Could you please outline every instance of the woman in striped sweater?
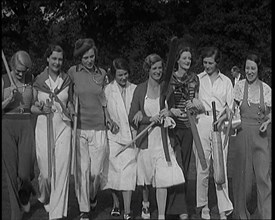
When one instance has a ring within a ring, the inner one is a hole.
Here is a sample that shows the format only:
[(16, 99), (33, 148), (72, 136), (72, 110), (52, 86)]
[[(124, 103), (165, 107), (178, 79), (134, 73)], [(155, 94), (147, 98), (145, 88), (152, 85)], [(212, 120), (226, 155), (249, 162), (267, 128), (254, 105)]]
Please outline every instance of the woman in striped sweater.
[(186, 178), (186, 183), (172, 187), (168, 189), (167, 205), (167, 209), (166, 213), (169, 215), (179, 215), (180, 219), (188, 219), (188, 214), (186, 198), (188, 173), (192, 149), (193, 137), (189, 120), (186, 113), (186, 109), (190, 109), (191, 112), (195, 114), (204, 109), (202, 103), (197, 98), (199, 86), (199, 80), (196, 74), (190, 71), (190, 67), (192, 63), (192, 50), (190, 46), (184, 43), (181, 43), (178, 48), (177, 59), (177, 71), (173, 72), (171, 84), (172, 93), (168, 101), (170, 110), (174, 117), (176, 123), (176, 127), (168, 132), (175, 137), (175, 143), (173, 147), (176, 155), (177, 160)]

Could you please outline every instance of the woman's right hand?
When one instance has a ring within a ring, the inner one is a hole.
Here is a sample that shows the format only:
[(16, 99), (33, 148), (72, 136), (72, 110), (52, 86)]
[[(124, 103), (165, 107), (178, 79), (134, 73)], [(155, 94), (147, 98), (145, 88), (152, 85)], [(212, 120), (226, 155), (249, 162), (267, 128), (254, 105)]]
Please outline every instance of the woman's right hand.
[(150, 121), (155, 123), (156, 124), (160, 124), (161, 122), (162, 117), (160, 115), (156, 115), (152, 117), (151, 116)]
[(17, 88), (14, 86), (10, 86), (8, 89), (9, 94), (8, 98), (10, 101), (10, 102), (14, 100), (15, 94), (17, 92)]
[(138, 123), (143, 119), (143, 115), (141, 111), (138, 111), (135, 115), (133, 119), (134, 124), (136, 125), (134, 126), (138, 126)]
[(53, 112), (51, 106), (46, 104), (45, 102), (41, 101), (40, 102), (36, 101), (35, 103), (35, 107), (36, 105), (39, 109), (41, 113), (45, 114), (49, 114)]

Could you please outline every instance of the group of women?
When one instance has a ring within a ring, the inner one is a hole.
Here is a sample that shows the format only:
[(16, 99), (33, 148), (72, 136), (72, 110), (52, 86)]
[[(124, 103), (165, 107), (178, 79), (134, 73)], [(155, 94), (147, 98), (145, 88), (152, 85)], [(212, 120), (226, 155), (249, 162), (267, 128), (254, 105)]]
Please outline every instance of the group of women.
[[(149, 185), (156, 188), (158, 219), (165, 219), (165, 215), (177, 215), (179, 219), (188, 219), (190, 215), (186, 196), (189, 165), (193, 146), (196, 157), (197, 175), (197, 207), (202, 207), (201, 218), (210, 219), (207, 197), (209, 169), (210, 165), (211, 147), (206, 146), (208, 142), (210, 129), (203, 127), (210, 121), (208, 104), (215, 100), (222, 107), (217, 111), (221, 112), (218, 122), (223, 133), (224, 120), (229, 119), (233, 102), (240, 106), (242, 124), (237, 133), (235, 164), (233, 185), (234, 199), (234, 208), (228, 196), (227, 180), (224, 185), (216, 184), (218, 206), (221, 219), (226, 219), (232, 212), (237, 219), (249, 219), (251, 214), (246, 205), (251, 195), (253, 174), (256, 178), (258, 209), (259, 217), (263, 219), (271, 219), (271, 200), (270, 155), (266, 130), (271, 120), (271, 88), (259, 79), (260, 67), (260, 58), (252, 53), (245, 60), (246, 79), (240, 81), (234, 88), (228, 78), (219, 71), (220, 56), (217, 48), (210, 47), (203, 55), (204, 72), (197, 74), (190, 72), (193, 53), (192, 48), (186, 44), (179, 44), (176, 64), (177, 68), (172, 75), (167, 96), (163, 96), (164, 80), (163, 82), (164, 64), (163, 59), (157, 54), (151, 54), (146, 57), (143, 64), (143, 71), (149, 76), (146, 81), (137, 86), (129, 81), (130, 70), (129, 63), (123, 58), (113, 59), (109, 74), (97, 65), (98, 51), (93, 39), (85, 38), (76, 41), (73, 55), (78, 62), (68, 70), (67, 74), (61, 71), (65, 53), (59, 45), (50, 45), (45, 54), (47, 66), (35, 79), (28, 72), (33, 64), (27, 51), (17, 51), (10, 60), (10, 79), (7, 74), (2, 76), (2, 158), (7, 177), (11, 208), (11, 220), (22, 219), (23, 212), (29, 212), (31, 194), (36, 195), (31, 183), (34, 177), (34, 163), (36, 158), (39, 170), (39, 199), (49, 214), (49, 219), (61, 219), (67, 216), (68, 206), (69, 176), (73, 172), (75, 183), (75, 192), (78, 202), (81, 220), (88, 220), (97, 203), (98, 190), (110, 189), (113, 199), (112, 216), (122, 215), (119, 197), (121, 192), (124, 205), (123, 219), (133, 219), (131, 208), (132, 193), (139, 185), (142, 189), (142, 203), (141, 218), (150, 219)], [(192, 117), (197, 118), (197, 124), (207, 165), (206, 171), (202, 170), (193, 141), (193, 135), (188, 115), (191, 111)], [(229, 86), (224, 91), (223, 83)], [(227, 148), (223, 152), (226, 159)], [(201, 92), (209, 87), (209, 91)]]

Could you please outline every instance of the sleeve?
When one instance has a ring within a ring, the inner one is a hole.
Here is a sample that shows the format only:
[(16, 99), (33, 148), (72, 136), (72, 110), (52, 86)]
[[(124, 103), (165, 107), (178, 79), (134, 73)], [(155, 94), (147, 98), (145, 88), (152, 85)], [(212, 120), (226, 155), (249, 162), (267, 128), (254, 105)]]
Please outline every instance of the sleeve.
[(69, 77), (71, 82), (70, 82), (69, 86), (69, 90), (68, 95), (69, 95), (68, 99), (72, 104), (74, 101), (74, 85), (73, 76), (73, 72), (72, 68), (70, 68), (67, 73)]
[(104, 91), (104, 88), (102, 88), (102, 90), (100, 94), (98, 96), (100, 102), (102, 106), (102, 107), (106, 107), (107, 106), (107, 102), (106, 95)]
[(196, 93), (200, 92), (199, 91), (199, 89), (200, 83), (198, 75), (195, 75), (195, 81), (196, 83), (194, 91)]
[(272, 100), (271, 96), (272, 92), (271, 87), (265, 83), (263, 85), (264, 99), (265, 105), (269, 107), (272, 107)]
[(233, 86), (231, 81), (228, 77), (227, 90), (227, 98), (226, 102), (229, 108), (232, 109), (233, 105), (234, 95)]
[(138, 91), (139, 87), (137, 86), (134, 91), (132, 100), (130, 109), (128, 117), (129, 121), (129, 123), (133, 128), (137, 130), (137, 126), (133, 123), (133, 119), (135, 115), (140, 109), (139, 99), (139, 95)]
[(72, 66), (68, 71), (69, 72), (67, 72), (72, 81), (73, 82), (74, 82), (74, 78), (73, 73), (74, 71)]
[(243, 84), (242, 82), (244, 81), (238, 81), (235, 85), (234, 87), (233, 96), (234, 99), (239, 102), (242, 101), (243, 97), (243, 88), (242, 84)]
[(73, 83), (74, 82), (70, 81), (68, 93), (68, 101), (72, 103), (73, 103), (74, 99), (73, 101)]
[(139, 128), (133, 123), (133, 119), (135, 115), (138, 111), (141, 111), (143, 114), (143, 118), (140, 123), (141, 124), (150, 124), (150, 118), (144, 114), (143, 106), (141, 106), (141, 103), (142, 97), (140, 97), (140, 88), (141, 87), (137, 86), (134, 92), (133, 96), (129, 113), (128, 117), (129, 121), (129, 123), (133, 128), (137, 130)]

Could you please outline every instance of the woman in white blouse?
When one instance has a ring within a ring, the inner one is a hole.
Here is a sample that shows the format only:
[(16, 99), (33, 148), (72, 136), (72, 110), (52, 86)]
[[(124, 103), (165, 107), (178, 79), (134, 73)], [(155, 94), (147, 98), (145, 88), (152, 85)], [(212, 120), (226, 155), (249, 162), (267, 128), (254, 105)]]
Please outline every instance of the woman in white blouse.
[(233, 180), (234, 214), (236, 219), (250, 219), (251, 212), (250, 214), (246, 205), (251, 197), (252, 191), (253, 177), (255, 177), (257, 188), (257, 207), (259, 214), (259, 219), (271, 219), (271, 188), (270, 165), (270, 150), (268, 146), (267, 127), (270, 122), (271, 124), (271, 88), (259, 79), (260, 67), (260, 58), (254, 54), (249, 54), (245, 61), (245, 71), (246, 79), (241, 80), (235, 85), (234, 92), (234, 99), (240, 108), (241, 120), (241, 128), (238, 129), (236, 139), (236, 152), (234, 165), (235, 165)]
[(130, 68), (128, 62), (122, 58), (117, 58), (112, 62), (111, 69), (111, 77), (114, 78), (105, 88), (105, 93), (107, 101), (107, 106), (110, 117), (114, 122), (115, 125), (112, 129), (108, 130), (108, 142), (110, 149), (110, 154), (108, 160), (109, 165), (108, 167), (107, 182), (104, 189), (111, 189), (113, 198), (113, 207), (111, 213), (112, 216), (120, 216), (120, 206), (118, 196), (118, 192), (122, 192), (124, 207), (124, 212), (123, 219), (131, 219), (130, 208), (132, 193), (135, 189), (136, 185), (136, 148), (134, 144), (118, 155), (117, 154), (121, 148), (131, 141), (136, 132), (130, 124), (129, 125), (128, 116), (133, 95), (136, 85), (127, 81), (130, 73)]

